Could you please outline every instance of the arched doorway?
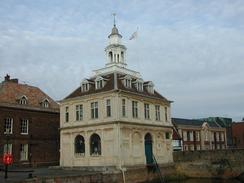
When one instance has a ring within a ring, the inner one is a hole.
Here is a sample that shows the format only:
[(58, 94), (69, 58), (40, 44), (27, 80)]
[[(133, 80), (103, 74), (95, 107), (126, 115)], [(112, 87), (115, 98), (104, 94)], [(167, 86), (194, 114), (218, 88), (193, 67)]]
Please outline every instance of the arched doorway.
[(146, 163), (147, 165), (152, 164), (153, 164), (153, 158), (152, 143), (152, 137), (150, 133), (147, 133), (144, 138), (145, 149)]

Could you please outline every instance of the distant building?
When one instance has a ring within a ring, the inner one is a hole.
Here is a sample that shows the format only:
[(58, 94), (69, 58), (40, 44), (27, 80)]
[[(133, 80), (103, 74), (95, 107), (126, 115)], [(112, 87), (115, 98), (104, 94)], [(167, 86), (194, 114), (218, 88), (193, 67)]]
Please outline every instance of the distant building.
[(232, 139), (233, 139), (232, 134), (232, 120), (231, 118), (219, 117), (210, 117), (206, 118), (198, 119), (199, 120), (208, 122), (212, 122), (216, 123), (221, 126), (221, 127), (226, 128), (226, 133), (227, 147), (231, 148), (233, 146)]
[(182, 151), (183, 149), (182, 144), (182, 140), (181, 136), (178, 131), (176, 127), (174, 125), (173, 129), (173, 133), (172, 140), (173, 151)]
[(126, 48), (121, 42), (122, 37), (119, 33), (115, 24), (109, 37), (109, 44), (105, 49), (107, 60), (106, 67), (95, 71), (95, 75), (88, 79), (84, 79), (79, 87), (62, 101), (60, 110), (61, 120), (60, 124), (61, 144), (60, 165), (69, 167), (78, 166), (114, 166), (114, 167), (142, 165), (142, 166), (153, 163), (153, 154), (159, 163), (168, 163), (173, 161), (172, 156), (172, 126), (170, 112), (170, 101), (158, 93), (154, 88), (154, 84), (150, 81), (143, 81), (140, 73), (126, 68)]
[(59, 157), (59, 108), (58, 104), (42, 91), (39, 88), (25, 84), (20, 84), (17, 79), (10, 79), (10, 75), (7, 75), (2, 83), (0, 83), (0, 157), (0, 161), (2, 161), (2, 155), (6, 152), (13, 154), (14, 159), (14, 163), (16, 166), (33, 165), (44, 165), (57, 164)]
[(233, 143), (233, 147), (238, 148), (244, 148), (244, 122), (236, 122), (232, 123), (232, 127)]
[(177, 118), (172, 118), (172, 122), (174, 125), (179, 135), (181, 136), (182, 142), (183, 151), (205, 150), (225, 149), (226, 147), (226, 129), (214, 122), (207, 122), (196, 120)]

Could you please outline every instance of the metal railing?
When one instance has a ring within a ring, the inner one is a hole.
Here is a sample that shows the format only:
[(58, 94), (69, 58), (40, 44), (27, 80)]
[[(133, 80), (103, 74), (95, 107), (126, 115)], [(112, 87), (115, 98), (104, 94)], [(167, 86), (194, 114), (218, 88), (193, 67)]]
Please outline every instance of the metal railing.
[(166, 183), (166, 181), (165, 181), (160, 169), (160, 168), (154, 155), (152, 155), (153, 157), (153, 162), (157, 172), (160, 178), (160, 182), (162, 183)]

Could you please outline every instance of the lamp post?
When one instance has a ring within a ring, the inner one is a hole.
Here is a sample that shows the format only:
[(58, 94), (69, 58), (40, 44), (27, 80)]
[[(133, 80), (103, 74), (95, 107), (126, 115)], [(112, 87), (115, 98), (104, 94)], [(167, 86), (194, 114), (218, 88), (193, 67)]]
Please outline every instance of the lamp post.
[[(10, 129), (7, 129), (6, 132), (6, 140), (7, 148), (5, 149), (7, 149), (4, 156), (10, 155), (9, 154), (9, 141)], [(5, 174), (4, 178), (7, 179), (8, 177), (8, 163), (9, 162), (4, 162), (5, 166)], [(6, 158), (4, 158), (5, 160), (6, 161)]]

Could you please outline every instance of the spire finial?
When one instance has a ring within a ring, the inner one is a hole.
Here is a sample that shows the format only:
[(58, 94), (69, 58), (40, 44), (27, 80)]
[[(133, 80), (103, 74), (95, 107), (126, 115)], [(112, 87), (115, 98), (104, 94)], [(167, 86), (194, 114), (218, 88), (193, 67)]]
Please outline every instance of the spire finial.
[(116, 26), (116, 18), (115, 20), (116, 13), (111, 14), (114, 16), (114, 26)]

